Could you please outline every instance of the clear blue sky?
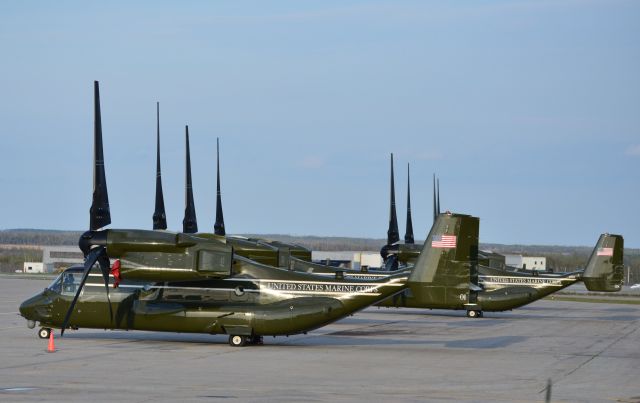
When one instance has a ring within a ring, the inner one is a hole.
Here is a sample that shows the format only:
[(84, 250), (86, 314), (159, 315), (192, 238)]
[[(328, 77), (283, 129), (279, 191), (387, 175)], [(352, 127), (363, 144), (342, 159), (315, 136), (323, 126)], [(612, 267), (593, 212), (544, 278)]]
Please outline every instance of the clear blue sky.
[(624, 234), (627, 247), (640, 247), (639, 181), (640, 171), (640, 2), (608, 0), (473, 1), (360, 1), (44, 2), (0, 1), (0, 228), (87, 229), (92, 179), (92, 81), (100, 80), (107, 177), (114, 228), (152, 228), (155, 167), (155, 101), (160, 101), (164, 185), (169, 229), (180, 230), (184, 207), (184, 124), (190, 125), (195, 198), (200, 230), (212, 230), (215, 212), (215, 137), (221, 137), (224, 210), (229, 233), (274, 233), (385, 237), (388, 217), (388, 153), (396, 153), (400, 231), (404, 233), (406, 162), (412, 163), (412, 200), (416, 237), (423, 239), (431, 223), (431, 173), (441, 176), (442, 208), (481, 216), (481, 242), (592, 245), (602, 231)]

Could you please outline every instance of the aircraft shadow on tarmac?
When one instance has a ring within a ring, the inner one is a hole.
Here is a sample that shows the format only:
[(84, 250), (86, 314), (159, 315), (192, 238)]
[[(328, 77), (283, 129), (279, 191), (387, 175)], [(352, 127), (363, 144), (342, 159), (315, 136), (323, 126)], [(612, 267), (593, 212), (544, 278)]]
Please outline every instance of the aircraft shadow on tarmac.
[(539, 319), (558, 318), (558, 315), (541, 315), (537, 312), (547, 312), (552, 313), (557, 312), (557, 308), (526, 307), (517, 309), (519, 311), (493, 312), (484, 312), (484, 318), (471, 319), (466, 317), (465, 312), (461, 310), (457, 311), (447, 310), (423, 310), (393, 309), (374, 311), (379, 315), (391, 314), (401, 316), (413, 316), (424, 317), (425, 319), (434, 318), (449, 318), (452, 320), (460, 319), (464, 321), (454, 323), (461, 326), (474, 326), (481, 323), (488, 322), (493, 322), (488, 325), (501, 323), (505, 320), (516, 319)]
[[(119, 348), (125, 343), (136, 343), (136, 349), (140, 348), (142, 344), (148, 344), (148, 348), (163, 350), (177, 350), (185, 345), (209, 345), (214, 346), (218, 344), (224, 346), (226, 342), (225, 338), (218, 335), (189, 334), (153, 333), (128, 332), (114, 331), (113, 332), (72, 334), (65, 335), (65, 338), (82, 340), (113, 341), (113, 343), (100, 346), (106, 348)], [(334, 335), (319, 334), (288, 338), (284, 337), (273, 338), (265, 337), (265, 347), (281, 347), (294, 348), (298, 347), (335, 346), (343, 345), (348, 346), (384, 345), (437, 344), (435, 342), (412, 340), (381, 339), (362, 337), (330, 337)]]
[[(459, 327), (466, 326), (474, 327), (491, 326), (502, 324), (506, 321), (511, 320), (537, 320), (560, 319), (557, 307), (521, 307), (517, 311), (497, 312), (484, 312), (484, 318), (476, 319), (469, 319), (465, 317), (464, 311), (436, 310), (403, 310), (397, 309), (379, 310), (374, 312), (381, 315), (390, 314), (399, 315), (422, 316), (426, 318), (444, 317), (453, 318), (463, 318), (466, 320), (459, 322), (457, 321), (448, 323), (449, 326), (455, 326)], [(613, 315), (591, 316), (587, 319), (594, 320), (617, 321), (629, 321), (640, 320), (640, 309), (631, 307), (615, 307), (602, 309), (603, 311), (621, 313), (634, 312), (638, 315)], [(572, 314), (572, 310), (564, 310), (561, 320), (583, 320), (586, 318), (578, 314)]]
[(120, 343), (148, 342), (153, 345), (153, 348), (157, 348), (156, 342), (176, 343), (177, 346), (182, 343), (193, 344), (214, 344), (219, 341), (221, 344), (226, 342), (225, 336), (215, 337), (217, 335), (181, 333), (147, 332), (135, 331), (137, 332), (117, 331), (104, 331), (100, 332), (65, 333), (65, 339), (91, 340), (112, 341), (118, 342), (104, 347), (117, 347)]
[[(314, 334), (277, 338), (265, 337), (266, 346), (348, 345), (362, 346), (371, 345), (414, 345), (437, 344), (452, 348), (498, 348), (524, 341), (527, 337), (517, 336), (500, 336), (485, 338), (445, 341), (434, 341), (410, 339), (402, 339), (412, 334), (403, 331), (401, 326), (385, 327), (401, 321), (384, 318), (389, 314), (412, 317), (413, 321), (424, 319), (424, 325), (445, 326), (456, 328), (483, 328), (508, 324), (509, 321), (519, 320), (544, 321), (549, 319), (576, 320), (595, 320), (628, 322), (640, 320), (640, 309), (626, 306), (599, 308), (603, 311), (611, 313), (587, 318), (569, 310), (559, 317), (557, 307), (522, 307), (518, 311), (486, 313), (483, 319), (467, 319), (462, 312), (454, 312), (443, 310), (420, 310), (380, 309), (374, 311), (381, 319), (353, 316), (343, 319), (342, 324), (349, 325), (363, 325), (364, 327), (325, 334)], [(116, 347), (122, 343), (148, 343), (150, 348), (164, 348), (157, 343), (172, 343), (164, 349), (177, 349), (182, 344), (204, 344), (209, 345), (224, 344), (225, 336), (201, 334), (128, 331), (84, 332), (67, 334), (70, 339), (115, 341), (106, 347)], [(384, 340), (378, 336), (385, 336)]]
[(526, 341), (529, 338), (525, 336), (501, 336), (448, 341), (436, 340), (424, 340), (408, 339), (386, 338), (382, 339), (372, 337), (380, 334), (376, 332), (367, 333), (355, 331), (352, 336), (349, 331), (331, 333), (330, 336), (339, 336), (334, 338), (325, 338), (320, 342), (324, 345), (345, 345), (358, 346), (381, 345), (442, 345), (447, 348), (495, 349), (506, 347), (513, 344)]
[[(434, 340), (403, 339), (391, 337), (380, 338), (375, 336), (399, 336), (398, 331), (393, 329), (381, 330), (355, 330), (340, 331), (327, 334), (311, 335), (290, 338), (280, 337), (273, 339), (269, 337), (265, 338), (265, 347), (285, 347), (346, 346), (414, 345), (443, 345), (448, 348), (468, 348), (491, 349), (499, 348), (528, 340), (526, 336), (501, 336), (448, 341)], [(148, 344), (148, 348), (160, 350), (176, 350), (186, 345), (226, 345), (224, 336), (216, 335), (139, 332), (113, 331), (96, 333), (98, 332), (68, 334), (65, 339), (110, 341), (114, 342), (100, 347), (107, 348), (117, 348), (122, 347), (124, 343), (136, 343), (136, 349), (140, 348), (142, 344)], [(171, 343), (163, 345), (158, 343)]]

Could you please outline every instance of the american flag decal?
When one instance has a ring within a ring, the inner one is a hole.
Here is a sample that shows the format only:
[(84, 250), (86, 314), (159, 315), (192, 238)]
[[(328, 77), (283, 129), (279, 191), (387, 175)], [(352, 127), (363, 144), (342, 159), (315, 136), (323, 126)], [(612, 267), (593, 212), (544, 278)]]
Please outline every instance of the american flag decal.
[(597, 256), (613, 256), (613, 248), (609, 247), (607, 248), (598, 248), (597, 252)]
[(431, 246), (434, 248), (455, 248), (457, 243), (457, 237), (454, 235), (433, 235)]

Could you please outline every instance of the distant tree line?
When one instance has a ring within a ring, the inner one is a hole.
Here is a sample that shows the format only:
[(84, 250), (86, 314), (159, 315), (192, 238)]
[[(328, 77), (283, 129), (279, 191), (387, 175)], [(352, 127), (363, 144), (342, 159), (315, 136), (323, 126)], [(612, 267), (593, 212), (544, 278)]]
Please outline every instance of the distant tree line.
[(83, 233), (80, 231), (66, 231), (46, 230), (24, 229), (17, 229), (13, 230), (0, 230), (0, 244), (19, 245), (36, 245), (40, 246), (53, 245), (77, 245), (79, 237)]
[(0, 248), (0, 273), (12, 273), (23, 268), (24, 262), (42, 262), (42, 249), (38, 248), (25, 248), (14, 247), (10, 248)]

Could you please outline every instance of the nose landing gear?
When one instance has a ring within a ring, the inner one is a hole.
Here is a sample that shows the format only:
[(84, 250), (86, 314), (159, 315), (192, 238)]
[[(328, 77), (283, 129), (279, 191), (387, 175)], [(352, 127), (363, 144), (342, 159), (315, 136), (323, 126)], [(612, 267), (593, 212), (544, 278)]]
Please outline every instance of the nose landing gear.
[(42, 327), (38, 332), (38, 337), (41, 339), (48, 339), (50, 336), (51, 332), (51, 328)]

